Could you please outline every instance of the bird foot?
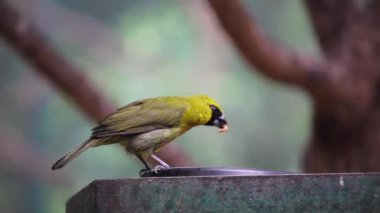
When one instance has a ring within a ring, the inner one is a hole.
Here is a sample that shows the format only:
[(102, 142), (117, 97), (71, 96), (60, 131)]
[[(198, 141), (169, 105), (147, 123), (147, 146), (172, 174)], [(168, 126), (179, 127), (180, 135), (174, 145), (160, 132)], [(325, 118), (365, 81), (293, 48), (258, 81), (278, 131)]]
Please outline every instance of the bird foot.
[(144, 168), (143, 170), (142, 168), (139, 172), (140, 177), (142, 177), (142, 175), (146, 172), (150, 171), (150, 169)]
[(161, 165), (157, 165), (156, 167), (155, 165), (154, 171), (157, 175), (158, 174), (158, 170), (166, 169), (166, 167)]

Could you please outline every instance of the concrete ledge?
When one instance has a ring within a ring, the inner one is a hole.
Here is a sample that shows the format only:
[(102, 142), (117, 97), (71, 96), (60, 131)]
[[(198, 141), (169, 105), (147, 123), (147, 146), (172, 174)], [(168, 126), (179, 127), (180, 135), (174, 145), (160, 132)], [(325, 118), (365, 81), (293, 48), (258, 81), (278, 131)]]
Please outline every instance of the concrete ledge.
[(265, 212), (372, 212), (380, 211), (380, 173), (350, 173), (346, 174), (279, 175), (267, 176), (239, 176), (187, 177), (141, 178), (106, 180), (97, 180), (91, 183), (67, 201), (66, 207), (67, 213), (82, 212), (86, 213), (133, 212)]

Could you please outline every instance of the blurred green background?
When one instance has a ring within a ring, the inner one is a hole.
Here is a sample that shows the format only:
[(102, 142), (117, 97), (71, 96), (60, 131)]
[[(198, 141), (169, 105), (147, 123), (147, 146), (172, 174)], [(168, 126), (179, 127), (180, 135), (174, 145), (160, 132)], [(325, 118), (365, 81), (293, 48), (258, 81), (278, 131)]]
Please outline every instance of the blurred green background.
[[(296, 88), (273, 82), (260, 74), (252, 72), (216, 22), (205, 1), (197, 0), (108, 0), (9, 0), (25, 17), (39, 27), (68, 59), (82, 68), (91, 82), (119, 107), (135, 100), (149, 97), (173, 95), (207, 94), (220, 102), (229, 122), (230, 131), (226, 134), (218, 134), (217, 129), (204, 127), (194, 129), (176, 141), (177, 145), (183, 149), (201, 166), (227, 166), (289, 171), (299, 171), (303, 150), (310, 133), (311, 104), (306, 94)], [(0, 160), (0, 204), (2, 212), (64, 212), (65, 201), (80, 189), (95, 179), (107, 179), (129, 177), (137, 177), (141, 166), (132, 156), (127, 156), (121, 148), (115, 145), (101, 147), (87, 151), (62, 170), (51, 172), (50, 165), (70, 149), (87, 139), (94, 124), (79, 111), (69, 98), (58, 91), (44, 77), (37, 74), (4, 40), (0, 38), (0, 134), (2, 150)], [(246, 5), (265, 32), (279, 43), (306, 54), (318, 55), (318, 48), (302, 1), (294, 0), (246, 0)]]

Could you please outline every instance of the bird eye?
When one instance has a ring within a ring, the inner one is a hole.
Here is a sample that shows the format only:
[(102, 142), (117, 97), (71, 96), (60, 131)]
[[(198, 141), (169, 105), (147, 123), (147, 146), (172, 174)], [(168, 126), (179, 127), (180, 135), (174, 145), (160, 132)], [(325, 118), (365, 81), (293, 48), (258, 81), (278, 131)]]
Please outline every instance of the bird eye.
[(219, 108), (213, 105), (210, 105), (210, 107), (212, 111), (213, 116), (218, 117), (222, 116), (222, 114)]

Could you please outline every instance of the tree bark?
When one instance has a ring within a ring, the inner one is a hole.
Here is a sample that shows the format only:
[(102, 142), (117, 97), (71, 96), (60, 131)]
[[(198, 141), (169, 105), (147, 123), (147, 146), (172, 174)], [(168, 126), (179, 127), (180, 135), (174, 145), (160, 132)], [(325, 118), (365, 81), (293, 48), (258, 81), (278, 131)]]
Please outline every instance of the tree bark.
[(354, 78), (361, 79), (361, 83), (353, 85), (352, 92), (360, 91), (363, 87), (371, 88), (356, 99), (357, 104), (353, 107), (348, 107), (340, 103), (322, 102), (316, 102), (313, 122), (314, 128), (312, 139), (305, 154), (304, 168), (307, 172), (336, 172), (345, 171), (349, 172), (370, 171), (380, 171), (380, 156), (378, 150), (380, 150), (380, 113), (379, 106), (380, 98), (379, 94), (380, 40), (380, 1), (350, 1), (338, 0), (334, 1), (324, 0), (306, 0), (307, 7), (310, 12), (314, 26), (324, 54), (328, 60), (345, 67), (344, 72)]
[(379, 78), (380, 56), (380, 2), (371, 0), (354, 1), (336, 0), (304, 0), (311, 15), (313, 24), (324, 54), (323, 59), (313, 59), (285, 49), (265, 36), (251, 17), (249, 17), (240, 0), (208, 0), (220, 23), (247, 62), (265, 75), (275, 80), (298, 86), (310, 93), (314, 104), (313, 129), (311, 140), (304, 157), (304, 169), (308, 172), (341, 172), (380, 171), (380, 156), (378, 152), (380, 148), (380, 114), (379, 105), (380, 99), (378, 82)]

